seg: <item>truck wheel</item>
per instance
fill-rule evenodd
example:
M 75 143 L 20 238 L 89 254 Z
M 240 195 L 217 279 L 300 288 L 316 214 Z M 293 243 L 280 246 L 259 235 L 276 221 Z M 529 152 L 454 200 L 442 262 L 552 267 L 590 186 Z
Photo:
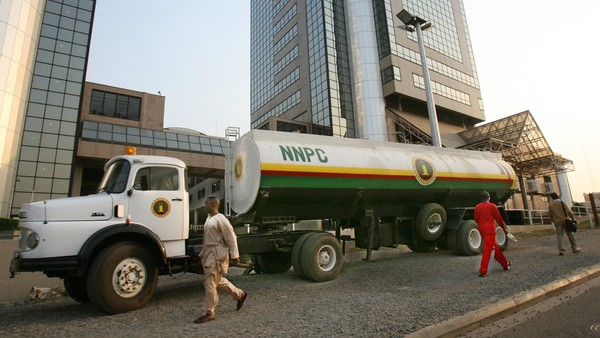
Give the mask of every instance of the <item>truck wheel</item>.
M 420 238 L 426 241 L 434 241 L 443 233 L 447 218 L 445 209 L 440 205 L 436 203 L 428 203 L 421 208 L 416 216 L 415 225 L 415 232 Z
M 508 239 L 501 227 L 497 226 L 496 229 L 496 241 L 501 250 L 504 251 L 508 248 Z
M 343 265 L 343 257 L 340 242 L 333 236 L 326 233 L 315 233 L 305 242 L 301 249 L 301 255 L 300 259 L 301 269 L 309 280 L 317 282 L 329 281 L 336 278 L 341 272 Z
M 141 308 L 147 304 L 153 296 L 158 280 L 158 267 L 155 259 L 147 249 L 134 242 L 120 242 L 112 245 L 104 249 L 93 261 L 87 277 L 87 289 L 91 302 L 102 311 L 113 314 L 125 312 Z
M 282 273 L 288 271 L 292 265 L 291 258 L 291 254 L 287 252 L 281 252 L 275 251 L 256 255 L 256 261 L 262 272 L 269 274 L 273 274 Z
M 85 277 L 77 277 L 65 276 L 63 280 L 65 289 L 70 297 L 74 300 L 82 304 L 91 302 L 87 292 L 86 287 L 86 281 Z
M 449 249 L 452 253 L 456 255 L 460 255 L 460 253 L 457 246 L 456 238 L 457 230 L 455 229 L 447 229 L 446 232 L 447 245 Z
M 461 222 L 457 230 L 455 239 L 456 243 L 456 250 L 459 255 L 470 256 L 481 254 L 483 245 L 482 237 L 477 228 L 477 223 L 473 220 L 466 220 Z
M 316 233 L 306 233 L 299 237 L 294 244 L 292 251 L 292 263 L 294 271 L 297 274 L 303 279 L 307 279 L 307 277 L 303 270 L 302 271 L 301 260 L 302 248 L 306 242 L 311 236 Z

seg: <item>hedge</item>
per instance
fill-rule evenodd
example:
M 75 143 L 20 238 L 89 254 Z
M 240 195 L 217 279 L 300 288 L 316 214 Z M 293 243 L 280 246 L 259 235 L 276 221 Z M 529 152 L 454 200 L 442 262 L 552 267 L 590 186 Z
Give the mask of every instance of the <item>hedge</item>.
M 0 231 L 5 231 L 18 230 L 19 219 L 7 218 L 0 218 Z

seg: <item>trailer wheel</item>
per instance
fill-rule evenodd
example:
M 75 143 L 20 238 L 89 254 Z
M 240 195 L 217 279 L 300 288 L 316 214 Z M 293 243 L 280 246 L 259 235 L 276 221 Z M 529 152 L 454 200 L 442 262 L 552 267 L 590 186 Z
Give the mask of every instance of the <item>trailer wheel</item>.
M 306 233 L 299 237 L 294 244 L 292 251 L 292 263 L 294 272 L 304 279 L 308 279 L 306 275 L 302 269 L 301 263 L 302 248 L 306 242 L 311 236 L 316 233 Z
M 456 232 L 455 243 L 456 241 L 456 251 L 459 255 L 470 256 L 481 254 L 483 246 L 483 240 L 481 235 L 478 230 L 477 223 L 473 220 L 466 220 L 461 222 Z
M 496 229 L 496 241 L 501 250 L 504 251 L 508 248 L 508 239 L 506 235 L 501 227 L 497 226 Z
M 300 259 L 301 269 L 309 280 L 317 282 L 322 282 L 335 279 L 341 272 L 343 265 L 343 257 L 340 242 L 333 236 L 326 233 L 315 233 L 307 240 L 301 248 L 301 255 Z
M 290 252 L 280 252 L 276 251 L 256 255 L 256 262 L 261 270 L 265 273 L 270 274 L 274 274 L 283 273 L 289 270 L 292 265 L 291 256 Z
M 453 254 L 457 255 L 461 255 L 458 249 L 456 239 L 457 230 L 455 229 L 447 229 L 446 231 L 446 235 L 447 245 L 449 249 Z
M 147 304 L 153 296 L 158 280 L 158 267 L 155 259 L 149 251 L 138 244 L 131 242 L 120 242 L 112 245 L 104 249 L 93 261 L 87 278 L 87 289 L 91 302 L 102 311 L 113 314 L 125 312 L 141 308 Z
M 434 241 L 443 233 L 447 218 L 445 209 L 440 205 L 436 203 L 428 203 L 421 208 L 416 216 L 415 225 L 415 229 L 417 236 L 426 241 Z
M 86 287 L 86 281 L 85 277 L 77 277 L 65 276 L 63 280 L 65 289 L 70 297 L 74 300 L 82 304 L 91 302 L 87 292 Z

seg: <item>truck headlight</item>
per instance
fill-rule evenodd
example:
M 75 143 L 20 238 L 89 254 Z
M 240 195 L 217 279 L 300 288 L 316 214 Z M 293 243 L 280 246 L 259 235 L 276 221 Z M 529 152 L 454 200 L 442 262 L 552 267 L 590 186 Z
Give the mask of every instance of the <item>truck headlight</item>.
M 39 242 L 39 236 L 37 233 L 33 232 L 27 236 L 26 244 L 29 249 L 34 249 L 38 246 Z

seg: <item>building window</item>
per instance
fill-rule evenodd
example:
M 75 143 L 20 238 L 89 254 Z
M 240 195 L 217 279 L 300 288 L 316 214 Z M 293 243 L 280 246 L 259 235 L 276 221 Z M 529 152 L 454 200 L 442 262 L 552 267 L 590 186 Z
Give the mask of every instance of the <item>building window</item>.
M 217 181 L 212 183 L 212 193 L 216 193 L 216 192 L 220 191 L 220 189 L 221 181 Z
M 198 197 L 198 200 L 200 200 L 204 198 L 205 196 L 205 190 L 203 187 L 200 191 L 199 189 L 197 193 Z
M 132 120 L 140 120 L 141 98 L 97 90 L 92 90 L 90 109 L 91 114 L 101 115 Z

